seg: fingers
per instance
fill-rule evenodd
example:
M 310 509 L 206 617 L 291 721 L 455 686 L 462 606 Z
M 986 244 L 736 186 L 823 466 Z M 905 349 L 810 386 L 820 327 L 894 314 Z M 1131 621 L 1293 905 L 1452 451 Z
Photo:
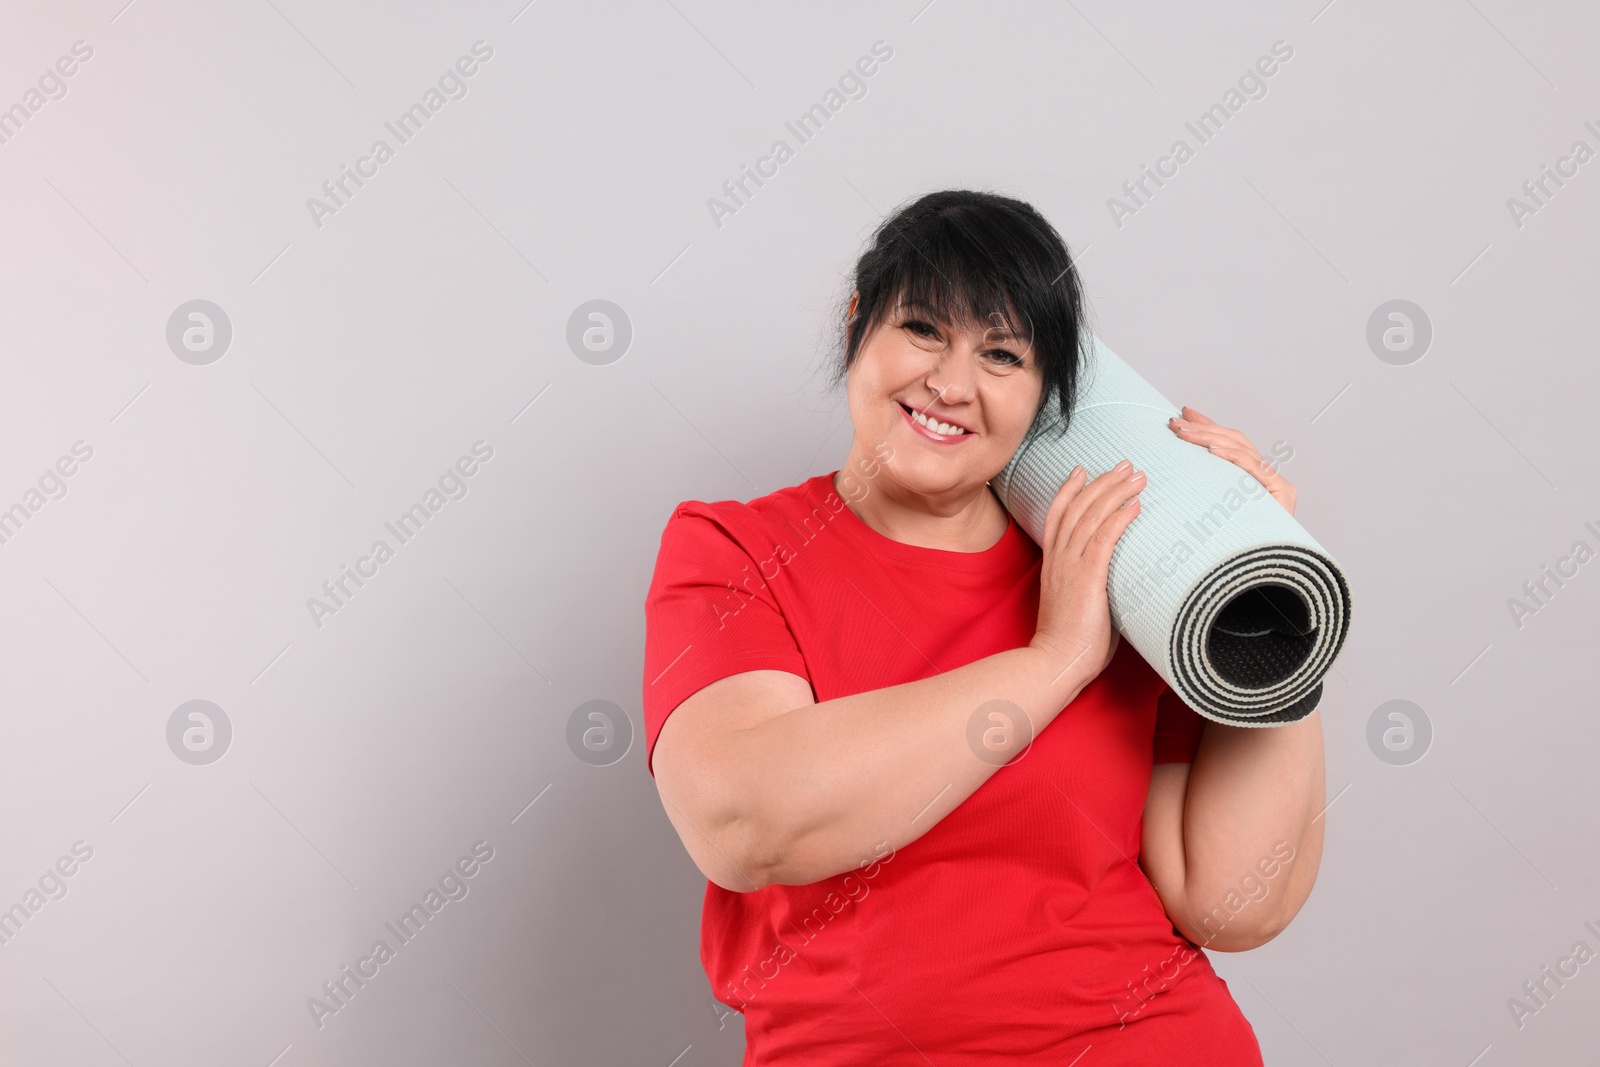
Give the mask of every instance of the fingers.
M 1083 481 L 1084 469 L 1079 465 L 1073 468 L 1065 482 L 1061 486 L 1048 509 L 1042 534 L 1043 538 L 1042 546 L 1047 547 L 1054 543 L 1054 538 L 1064 512 L 1076 495 Z
M 1047 515 L 1044 534 L 1046 547 L 1060 542 L 1072 556 L 1082 554 L 1086 541 L 1111 514 L 1125 505 L 1131 496 L 1143 488 L 1146 479 L 1140 471 L 1137 480 L 1129 481 L 1132 472 L 1131 462 L 1125 460 L 1126 467 L 1111 469 L 1085 484 L 1086 473 L 1077 466 L 1056 496 Z
M 1067 550 L 1074 555 L 1092 556 L 1096 565 L 1108 562 L 1112 549 L 1122 533 L 1139 512 L 1140 501 L 1137 495 L 1147 481 L 1142 471 L 1130 479 L 1125 472 L 1122 480 L 1111 483 L 1087 510 L 1070 533 Z

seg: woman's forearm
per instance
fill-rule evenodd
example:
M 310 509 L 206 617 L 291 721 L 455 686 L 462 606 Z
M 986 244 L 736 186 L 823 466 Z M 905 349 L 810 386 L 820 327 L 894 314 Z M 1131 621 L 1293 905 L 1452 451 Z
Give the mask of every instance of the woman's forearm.
M 1183 811 L 1168 824 L 1181 828 L 1181 872 L 1167 872 L 1162 898 L 1180 931 L 1200 945 L 1226 952 L 1255 947 L 1272 938 L 1287 925 L 1307 899 L 1319 866 L 1323 841 L 1325 794 L 1324 755 L 1320 713 L 1316 712 L 1296 723 L 1270 728 L 1239 728 L 1208 722 L 1184 789 L 1176 794 Z
M 917 839 L 968 797 L 1061 711 L 1095 676 L 1084 662 L 1065 663 L 1043 648 L 1025 647 L 1002 652 L 929 678 L 804 706 L 731 736 L 725 766 L 738 768 L 734 817 L 726 833 L 756 884 L 806 884 L 842 873 Z

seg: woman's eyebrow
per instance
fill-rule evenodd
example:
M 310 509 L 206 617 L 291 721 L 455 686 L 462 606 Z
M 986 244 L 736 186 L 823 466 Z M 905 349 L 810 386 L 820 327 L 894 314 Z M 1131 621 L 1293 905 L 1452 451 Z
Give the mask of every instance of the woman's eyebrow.
M 1030 338 L 1025 334 L 1016 333 L 1008 326 L 987 325 L 981 330 L 983 338 L 1009 342 L 1030 343 Z M 939 319 L 942 324 L 948 321 L 939 317 L 938 310 L 925 300 L 913 298 L 900 300 L 896 306 L 896 310 L 909 309 L 921 310 Z M 982 323 L 973 323 L 974 327 Z

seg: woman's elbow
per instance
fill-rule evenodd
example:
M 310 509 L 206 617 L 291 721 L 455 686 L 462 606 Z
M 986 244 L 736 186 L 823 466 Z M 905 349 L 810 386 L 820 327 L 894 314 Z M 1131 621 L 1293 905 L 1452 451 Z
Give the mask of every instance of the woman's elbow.
M 1274 938 L 1286 927 L 1287 923 L 1279 925 L 1263 926 L 1242 930 L 1229 930 L 1209 941 L 1200 942 L 1200 946 L 1210 951 L 1231 953 L 1248 951 L 1263 946 Z
M 731 892 L 753 892 L 771 884 L 771 855 L 754 846 L 766 835 L 752 826 L 749 809 L 719 800 L 703 778 L 691 783 L 679 780 L 664 782 L 658 771 L 657 786 L 667 816 L 692 862 L 709 881 Z
M 1291 922 L 1299 910 L 1299 906 L 1260 910 L 1254 915 L 1241 915 L 1220 923 L 1209 917 L 1198 930 L 1186 932 L 1186 936 L 1204 949 L 1220 952 L 1244 952 L 1263 946 L 1278 936 Z
M 781 856 L 772 846 L 773 834 L 748 815 L 734 815 L 722 827 L 714 870 L 709 870 L 702 864 L 702 870 L 712 882 L 729 891 L 743 893 L 759 891 L 779 882 L 782 862 Z

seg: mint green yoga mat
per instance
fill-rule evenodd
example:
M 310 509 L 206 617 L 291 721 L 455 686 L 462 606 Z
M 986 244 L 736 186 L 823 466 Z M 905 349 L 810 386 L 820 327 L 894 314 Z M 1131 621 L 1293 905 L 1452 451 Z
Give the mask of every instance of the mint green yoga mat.
M 1333 557 L 1247 471 L 1172 433 L 1166 420 L 1182 412 L 1092 335 L 1086 335 L 1081 393 L 1064 432 L 1058 404 L 1046 404 L 1007 466 L 990 484 L 1004 505 L 1035 541 L 1040 543 L 1047 509 L 1074 466 L 1081 463 L 1091 480 L 1126 457 L 1147 474 L 1140 512 L 1120 537 L 1109 566 L 1108 597 L 1113 624 L 1185 703 L 1210 720 L 1238 726 L 1275 726 L 1297 721 L 1314 711 L 1322 694 L 1322 682 L 1346 640 L 1352 610 L 1349 585 Z

